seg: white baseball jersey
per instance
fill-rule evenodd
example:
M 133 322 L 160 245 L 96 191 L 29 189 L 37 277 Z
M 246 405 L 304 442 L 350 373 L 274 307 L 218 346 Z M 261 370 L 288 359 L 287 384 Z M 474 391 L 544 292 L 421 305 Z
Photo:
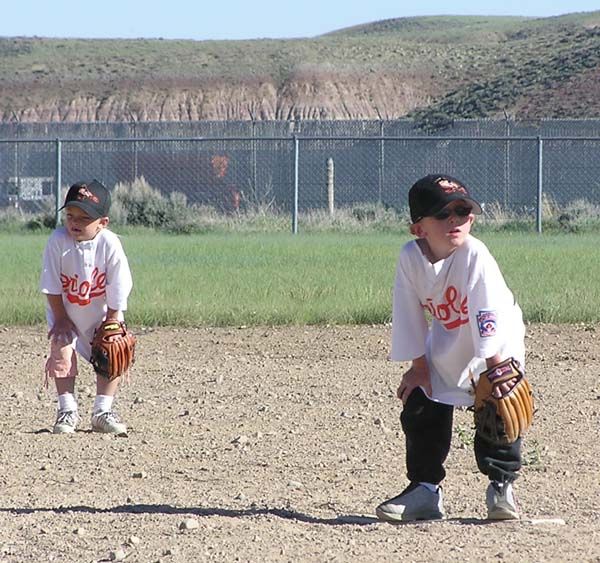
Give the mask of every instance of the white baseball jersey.
M 69 317 L 75 325 L 78 333 L 74 343 L 78 352 L 89 361 L 93 331 L 105 317 L 108 308 L 123 311 L 127 309 L 127 299 L 132 288 L 132 279 L 127 259 L 118 236 L 107 229 L 102 229 L 92 240 L 77 242 L 70 235 L 65 227 L 59 227 L 53 231 L 47 243 L 44 253 L 40 287 L 43 294 L 62 295 L 64 306 Z M 54 320 L 51 308 L 47 305 L 46 314 L 49 327 L 53 326 Z
M 472 375 L 476 381 L 480 373 L 486 369 L 485 359 L 499 353 L 503 359 L 512 356 L 524 366 L 524 339 L 525 329 L 520 308 L 505 281 L 495 260 L 483 242 L 469 235 L 464 243 L 448 257 L 433 264 L 423 254 L 415 239 L 402 248 L 397 267 L 393 299 L 393 310 L 391 360 L 400 361 L 412 360 L 425 354 L 431 375 L 432 399 L 455 406 L 469 406 L 473 404 Z

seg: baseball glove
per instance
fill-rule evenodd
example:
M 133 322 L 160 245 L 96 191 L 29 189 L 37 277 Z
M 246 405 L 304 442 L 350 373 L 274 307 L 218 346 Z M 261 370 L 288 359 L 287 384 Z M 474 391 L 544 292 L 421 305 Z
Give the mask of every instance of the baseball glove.
M 496 444 L 505 445 L 515 442 L 531 426 L 534 406 L 532 389 L 519 364 L 515 359 L 510 358 L 481 373 L 475 388 L 475 397 L 474 414 L 476 433 L 489 442 Z M 502 388 L 502 384 L 515 380 L 513 386 L 507 391 Z
M 113 320 L 105 320 L 95 331 L 91 346 L 91 354 L 90 361 L 96 373 L 111 380 L 126 374 L 134 361 L 136 338 L 127 328 L 124 322 Z

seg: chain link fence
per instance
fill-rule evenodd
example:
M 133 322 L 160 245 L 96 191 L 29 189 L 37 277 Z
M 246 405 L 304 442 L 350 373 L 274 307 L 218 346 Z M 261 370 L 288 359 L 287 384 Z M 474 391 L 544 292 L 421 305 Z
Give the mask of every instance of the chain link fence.
M 415 180 L 428 173 L 441 172 L 460 177 L 482 203 L 529 216 L 541 228 L 542 199 L 546 198 L 562 206 L 579 200 L 600 205 L 600 121 L 551 121 L 522 124 L 508 121 L 464 121 L 436 136 L 422 134 L 412 122 L 203 122 L 180 124 L 0 124 L 0 208 L 13 208 L 25 214 L 57 209 L 62 203 L 60 190 L 77 181 L 95 177 L 111 188 L 120 183 L 130 184 L 141 178 L 166 196 L 177 191 L 185 195 L 189 205 L 206 206 L 224 213 L 235 213 L 254 208 L 289 214 L 295 230 L 298 214 L 309 211 L 374 205 L 404 207 L 407 191 Z

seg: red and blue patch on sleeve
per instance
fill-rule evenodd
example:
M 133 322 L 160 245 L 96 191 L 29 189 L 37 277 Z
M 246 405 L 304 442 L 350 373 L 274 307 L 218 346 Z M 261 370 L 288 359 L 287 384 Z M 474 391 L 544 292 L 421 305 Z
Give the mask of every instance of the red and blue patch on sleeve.
M 478 326 L 479 334 L 482 338 L 495 336 L 497 329 L 497 316 L 495 310 L 480 310 L 477 315 L 477 322 Z

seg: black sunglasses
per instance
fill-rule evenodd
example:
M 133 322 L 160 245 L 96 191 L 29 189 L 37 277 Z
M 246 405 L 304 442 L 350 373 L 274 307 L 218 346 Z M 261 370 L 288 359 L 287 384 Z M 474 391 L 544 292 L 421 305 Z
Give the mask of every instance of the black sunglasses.
M 437 220 L 445 220 L 449 218 L 453 213 L 458 217 L 467 217 L 472 213 L 473 209 L 472 207 L 464 206 L 458 206 L 452 209 L 445 208 L 436 213 L 430 216 Z

